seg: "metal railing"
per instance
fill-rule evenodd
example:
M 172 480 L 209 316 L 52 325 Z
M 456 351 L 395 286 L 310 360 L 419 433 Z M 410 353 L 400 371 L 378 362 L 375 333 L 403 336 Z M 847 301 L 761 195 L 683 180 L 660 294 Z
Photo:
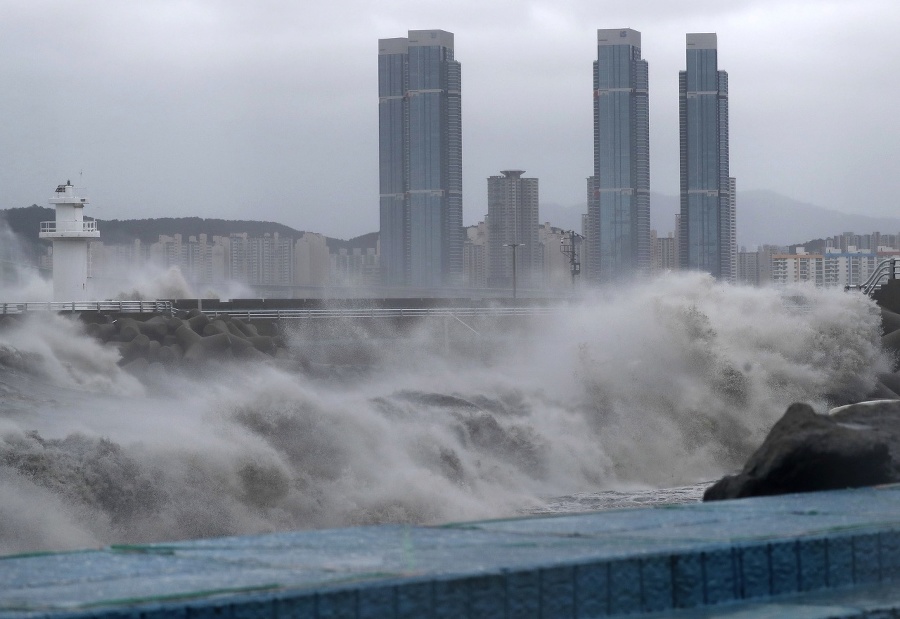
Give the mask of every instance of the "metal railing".
M 80 302 L 0 302 L 0 315 L 7 314 L 21 314 L 29 312 L 46 311 L 62 313 L 63 312 L 86 312 L 91 311 L 125 313 L 171 313 L 173 308 L 171 301 L 108 301 Z
M 40 233 L 46 234 L 70 232 L 83 233 L 93 233 L 98 231 L 97 220 L 91 220 L 82 222 L 72 221 L 68 222 L 44 221 L 40 223 Z
M 331 309 L 264 309 L 222 310 L 218 309 L 202 310 L 205 315 L 213 317 L 224 315 L 236 318 L 281 320 L 323 318 L 393 318 L 446 316 L 455 318 L 466 317 L 494 317 L 551 315 L 565 309 L 564 305 L 559 307 L 516 307 L 512 308 L 498 307 L 401 308 L 353 308 Z
M 875 290 L 879 289 L 885 280 L 897 279 L 899 264 L 897 258 L 891 258 L 880 262 L 868 279 L 863 284 L 845 286 L 845 290 L 861 290 L 864 294 L 871 295 Z

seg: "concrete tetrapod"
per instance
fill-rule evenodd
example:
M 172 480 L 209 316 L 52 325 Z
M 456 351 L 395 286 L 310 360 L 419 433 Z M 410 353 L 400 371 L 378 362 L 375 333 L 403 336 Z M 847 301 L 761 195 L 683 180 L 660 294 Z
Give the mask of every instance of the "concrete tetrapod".
M 190 363 L 194 363 L 218 359 L 229 358 L 226 353 L 230 352 L 232 344 L 232 339 L 230 335 L 226 333 L 217 333 L 217 334 L 206 336 L 202 336 L 193 343 L 185 352 L 184 361 Z
M 165 345 L 160 347 L 158 355 L 158 360 L 163 364 L 169 366 L 178 364 L 183 359 L 183 353 L 181 347 L 177 345 Z
M 143 321 L 127 316 L 106 323 L 98 322 L 88 324 L 85 328 L 86 333 L 119 350 L 121 355 L 120 364 L 131 369 L 139 369 L 146 364 L 133 363 L 139 359 L 168 366 L 176 366 L 183 363 L 194 365 L 233 358 L 262 360 L 275 357 L 284 357 L 281 339 L 270 336 L 260 336 L 256 326 L 226 315 L 210 318 L 197 310 L 193 310 L 184 318 L 171 316 L 155 315 Z
M 189 312 L 187 320 L 190 328 L 196 332 L 201 333 L 203 329 L 209 322 L 209 318 L 205 314 L 199 313 L 192 315 Z

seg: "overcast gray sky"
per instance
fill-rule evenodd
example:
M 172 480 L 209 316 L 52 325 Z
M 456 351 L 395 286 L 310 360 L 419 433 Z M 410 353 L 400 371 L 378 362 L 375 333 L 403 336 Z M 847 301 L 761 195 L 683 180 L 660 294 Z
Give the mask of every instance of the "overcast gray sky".
M 56 184 L 69 178 L 86 189 L 92 203 L 86 213 L 101 219 L 183 216 L 270 220 L 343 238 L 378 229 L 377 86 L 377 38 L 405 36 L 407 30 L 438 28 L 453 32 L 463 75 L 464 220 L 477 223 L 486 211 L 486 176 L 514 167 L 540 179 L 542 202 L 584 205 L 584 179 L 592 172 L 592 63 L 596 56 L 596 29 L 629 27 L 642 31 L 642 52 L 650 67 L 652 191 L 678 193 L 678 71 L 684 68 L 686 32 L 717 32 L 720 68 L 730 72 L 731 168 L 740 189 L 767 189 L 848 213 L 896 215 L 900 183 L 900 127 L 895 109 L 900 98 L 900 3 L 895 0 L 696 0 L 692 1 L 514 0 L 334 0 L 330 1 L 246 0 L 0 0 L 0 208 L 45 204 Z

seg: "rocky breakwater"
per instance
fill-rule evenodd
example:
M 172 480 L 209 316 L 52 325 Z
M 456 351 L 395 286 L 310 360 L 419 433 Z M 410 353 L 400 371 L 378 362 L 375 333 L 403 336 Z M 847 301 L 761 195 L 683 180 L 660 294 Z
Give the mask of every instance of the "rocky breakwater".
M 114 320 L 89 322 L 85 327 L 88 334 L 119 350 L 121 357 L 120 365 L 130 370 L 138 370 L 154 364 L 165 366 L 189 367 L 202 365 L 208 362 L 235 359 L 257 359 L 262 360 L 287 356 L 282 338 L 276 335 L 261 334 L 255 324 L 225 315 L 210 318 L 198 310 L 192 310 L 183 316 L 155 315 L 143 321 L 128 317 L 119 317 Z
M 831 410 L 828 414 L 818 414 L 806 403 L 793 403 L 770 431 L 763 443 L 751 456 L 739 473 L 724 477 L 707 489 L 704 495 L 705 501 L 868 486 L 889 483 L 900 483 L 900 372 L 900 315 L 882 308 L 883 347 L 894 359 L 894 372 L 879 373 L 876 385 L 865 401 L 847 404 Z

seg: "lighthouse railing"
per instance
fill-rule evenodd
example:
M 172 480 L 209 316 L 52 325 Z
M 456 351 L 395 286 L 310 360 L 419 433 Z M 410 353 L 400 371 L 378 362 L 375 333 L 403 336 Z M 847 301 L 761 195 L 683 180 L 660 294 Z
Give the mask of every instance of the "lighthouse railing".
M 40 233 L 46 233 L 69 232 L 97 232 L 97 220 L 90 220 L 88 221 L 72 221 L 68 222 L 64 221 L 60 222 L 54 221 L 45 221 L 40 223 Z

